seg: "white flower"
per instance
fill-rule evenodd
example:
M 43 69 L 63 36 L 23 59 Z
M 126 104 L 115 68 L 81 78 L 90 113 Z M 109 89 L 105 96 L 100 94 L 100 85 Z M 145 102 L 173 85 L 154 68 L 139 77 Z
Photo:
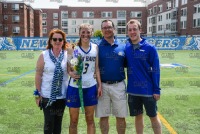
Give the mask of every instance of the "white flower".
M 71 65 L 73 66 L 77 66 L 78 64 L 78 59 L 76 58 L 74 58 L 70 60 Z

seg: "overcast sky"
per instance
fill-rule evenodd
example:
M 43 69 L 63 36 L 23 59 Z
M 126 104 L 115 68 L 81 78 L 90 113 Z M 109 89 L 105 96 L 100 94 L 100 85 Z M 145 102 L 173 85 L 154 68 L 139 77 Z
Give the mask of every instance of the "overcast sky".
M 114 6 L 114 7 L 118 6 L 122 7 L 127 6 L 141 6 L 143 5 L 139 2 L 135 2 L 141 0 L 1 0 L 4 1 L 23 1 L 28 4 L 29 4 L 34 8 L 58 8 L 59 6 L 59 5 L 76 6 L 90 6 L 94 7 L 103 6 L 103 7 L 110 6 Z M 146 0 L 149 1 L 151 0 Z

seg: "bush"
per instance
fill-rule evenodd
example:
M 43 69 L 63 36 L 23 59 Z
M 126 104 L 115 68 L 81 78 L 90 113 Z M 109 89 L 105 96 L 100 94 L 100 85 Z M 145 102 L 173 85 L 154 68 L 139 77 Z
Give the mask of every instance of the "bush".
M 94 37 L 98 37 L 102 38 L 103 36 L 102 32 L 100 31 L 102 30 L 96 30 L 94 33 Z

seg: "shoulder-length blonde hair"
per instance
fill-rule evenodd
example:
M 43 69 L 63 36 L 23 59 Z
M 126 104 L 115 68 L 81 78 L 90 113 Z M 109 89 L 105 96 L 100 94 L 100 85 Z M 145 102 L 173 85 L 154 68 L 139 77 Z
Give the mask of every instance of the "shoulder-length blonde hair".
M 52 38 L 55 33 L 61 34 L 63 39 L 63 44 L 62 49 L 65 50 L 67 49 L 67 44 L 68 44 L 66 40 L 66 35 L 62 30 L 58 29 L 52 29 L 49 34 L 48 44 L 47 42 L 46 50 L 47 49 L 51 49 L 53 47 L 51 43 Z

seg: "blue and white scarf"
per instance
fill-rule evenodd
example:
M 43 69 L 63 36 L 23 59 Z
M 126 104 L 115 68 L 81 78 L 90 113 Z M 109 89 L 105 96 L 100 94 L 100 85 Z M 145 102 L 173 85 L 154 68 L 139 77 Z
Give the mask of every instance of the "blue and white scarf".
M 53 102 L 57 101 L 56 100 L 57 95 L 58 96 L 62 96 L 62 91 L 61 93 L 62 89 L 63 73 L 63 70 L 61 66 L 61 62 L 62 62 L 64 55 L 64 51 L 63 49 L 60 55 L 59 54 L 58 61 L 52 53 L 50 48 L 49 51 L 49 55 L 51 60 L 55 65 L 55 67 L 53 79 L 51 89 L 51 95 L 46 107 L 51 106 Z

